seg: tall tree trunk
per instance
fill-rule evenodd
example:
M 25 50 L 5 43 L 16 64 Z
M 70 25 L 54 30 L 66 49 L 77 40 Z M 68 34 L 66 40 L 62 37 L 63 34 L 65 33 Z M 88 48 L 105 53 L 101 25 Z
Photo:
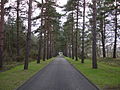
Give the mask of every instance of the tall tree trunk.
M 114 43 L 113 54 L 113 58 L 116 58 L 116 54 L 117 42 L 117 1 L 115 1 L 116 5 L 115 10 L 115 32 L 114 30 L 115 34 L 114 40 L 115 38 Z
M 85 9 L 86 1 L 84 0 L 83 7 L 83 24 L 82 37 L 82 50 L 81 59 L 81 63 L 84 63 L 84 57 L 85 59 L 84 50 L 84 42 L 85 30 Z
M 76 59 L 75 59 L 77 62 L 78 58 L 78 26 L 79 14 L 79 0 L 77 0 L 77 4 L 76 2 L 77 8 L 77 17 L 76 30 L 76 44 L 75 51 L 75 55 Z
M 51 45 L 51 50 L 52 54 L 51 52 L 53 58 L 54 54 L 54 35 L 52 34 L 51 44 L 52 46 Z
M 26 53 L 24 66 L 24 70 L 27 70 L 28 68 L 29 59 L 30 51 L 30 47 L 31 43 L 30 45 L 31 37 L 31 22 L 32 8 L 32 0 L 29 0 L 29 5 L 28 18 L 28 29 L 26 43 Z
M 69 50 L 69 56 L 71 59 L 71 45 L 70 43 Z
M 48 14 L 49 7 L 47 6 L 45 9 L 45 14 L 44 12 L 45 16 L 45 21 L 44 28 L 45 26 L 44 33 L 44 42 L 43 55 L 43 61 L 47 60 L 46 59 L 47 53 L 47 35 L 48 23 L 48 16 L 47 18 Z M 46 4 L 48 4 L 48 2 L 49 1 L 45 0 Z
M 100 21 L 100 28 L 102 39 L 102 51 L 104 59 L 106 56 L 105 43 L 105 28 L 103 28 L 104 24 L 103 16 Z
M 20 22 L 19 17 L 19 10 L 20 0 L 17 0 L 17 20 L 16 18 L 17 26 L 17 42 L 16 40 L 17 44 L 16 42 L 17 47 L 16 45 L 17 49 L 17 57 L 21 56 L 20 55 L 19 40 L 19 20 Z M 17 58 L 17 61 L 20 61 L 18 59 L 20 58 Z
M 42 44 L 42 38 L 43 26 L 43 0 L 42 0 L 42 4 L 41 13 L 41 29 L 39 30 L 41 30 L 39 34 L 40 34 L 39 43 L 38 55 L 37 59 L 37 63 L 40 63 L 41 56 Z
M 64 55 L 67 56 L 67 43 L 66 43 L 64 51 Z
M 68 45 L 68 56 L 71 57 L 71 51 L 70 42 Z
M 52 29 L 50 32 L 50 48 L 49 55 L 50 53 L 50 58 L 52 58 L 52 31 L 51 33 Z
M 97 69 L 97 63 L 96 50 L 96 41 L 97 43 L 96 36 L 97 36 L 96 29 L 96 17 L 97 13 L 96 8 L 96 0 L 93 0 L 93 28 L 92 33 L 93 37 L 92 50 L 92 68 Z
M 39 40 L 39 46 L 38 53 L 37 62 L 39 65 L 41 57 L 42 44 L 42 28 L 41 28 Z M 42 27 L 42 26 L 41 25 L 41 27 Z
M 48 28 L 47 31 L 48 29 L 47 34 L 47 59 L 49 59 L 49 26 Z
M 72 59 L 74 59 L 74 31 L 73 33 L 74 27 L 74 20 L 73 16 L 74 18 L 73 14 L 73 10 L 72 12 L 72 40 L 71 38 L 72 42 Z
M 47 11 L 46 9 L 48 17 L 47 18 L 47 24 L 46 22 L 47 27 L 46 25 L 47 29 L 46 27 L 47 33 L 47 39 L 46 43 L 47 41 L 46 45 L 46 49 L 47 49 L 46 53 L 47 55 L 46 54 L 47 58 L 48 61 L 50 54 L 49 56 L 50 46 L 50 42 L 49 44 L 50 40 L 50 28 L 51 30 L 50 18 L 49 14 L 50 8 L 48 4 Z M 50 1 L 51 1 L 52 0 L 50 0 Z M 49 2 L 48 1 L 48 3 L 49 3 Z
M 0 68 L 4 67 L 3 66 L 3 50 L 4 44 L 3 46 L 4 40 L 4 0 L 1 0 L 1 4 L 0 9 L 1 10 L 0 15 L 1 16 L 0 19 Z
M 43 53 L 43 61 L 45 61 L 46 57 L 46 28 L 45 29 L 44 30 L 44 40 Z M 45 23 L 46 23 L 46 21 L 45 19 Z M 46 27 L 46 24 L 45 25 L 45 26 Z
M 50 17 L 48 15 L 47 24 L 47 59 L 49 59 L 50 53 L 49 54 L 50 48 L 50 32 L 51 26 L 49 20 L 50 22 Z M 48 10 L 49 10 L 49 9 L 48 8 Z

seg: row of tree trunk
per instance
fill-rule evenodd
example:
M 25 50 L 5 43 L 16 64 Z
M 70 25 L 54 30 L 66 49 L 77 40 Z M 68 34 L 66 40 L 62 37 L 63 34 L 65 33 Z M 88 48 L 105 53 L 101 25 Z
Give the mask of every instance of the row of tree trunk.
M 39 47 L 38 52 L 37 63 L 40 63 L 40 61 L 42 58 L 44 62 L 46 59 L 52 58 L 52 56 L 55 56 L 53 52 L 54 52 L 53 50 L 54 46 L 53 43 L 54 45 L 52 38 L 52 30 L 53 28 L 51 24 L 50 23 L 50 17 L 48 15 L 49 7 L 44 7 L 44 1 L 42 0 L 41 15 L 41 24 L 39 30 Z M 28 63 L 29 59 L 30 47 L 31 31 L 31 22 L 32 6 L 32 0 L 30 0 L 29 3 L 28 19 L 28 30 L 26 44 L 26 53 L 25 62 L 24 69 L 28 69 Z M 49 3 L 47 0 L 45 3 Z M 42 55 L 44 56 L 41 56 Z
M 75 19 L 76 23 L 75 22 L 76 26 L 75 27 L 73 23 L 72 26 L 73 24 L 71 31 L 72 29 L 71 33 L 72 31 L 71 40 L 71 44 L 68 43 L 70 42 L 69 40 L 66 44 L 66 49 L 65 49 L 66 51 L 65 52 L 67 53 L 68 51 L 69 55 L 68 54 L 65 54 L 73 58 L 74 60 L 74 56 L 76 61 L 77 61 L 79 56 L 81 57 L 81 63 L 84 63 L 85 55 L 84 51 L 85 45 L 85 40 L 84 42 L 85 34 L 85 21 L 86 15 L 85 17 L 86 7 L 86 0 L 84 0 L 83 5 L 83 15 L 82 13 L 83 18 L 83 22 L 82 37 L 82 45 L 81 52 L 78 51 L 80 51 L 79 48 L 80 45 L 78 45 L 78 40 L 81 40 L 77 38 L 79 37 L 78 33 L 79 35 L 79 18 L 80 10 L 79 12 L 80 8 L 79 10 L 80 5 L 79 7 L 80 3 L 79 2 L 81 1 L 77 0 L 74 4 L 74 1 L 71 3 L 73 3 L 73 7 L 74 5 L 75 7 L 76 12 L 77 13 L 74 13 L 73 14 L 74 9 L 72 7 L 72 16 L 73 18 L 75 14 L 76 14 L 76 21 Z M 96 49 L 97 48 L 96 41 L 97 43 L 96 36 L 97 36 L 96 29 L 96 17 L 97 13 L 96 8 L 96 0 L 93 0 L 93 19 L 92 34 L 92 38 L 93 36 L 92 40 L 93 44 L 92 42 L 92 59 L 93 63 L 92 66 L 93 68 L 97 68 L 97 64 Z M 74 32 L 74 28 L 76 28 L 75 30 L 75 34 Z M 74 23 L 74 19 L 72 22 Z M 75 42 L 74 44 L 74 40 L 75 38 Z M 71 46 L 72 44 L 72 48 L 71 50 Z M 79 54 L 81 53 L 81 55 L 77 55 Z
M 106 6 L 102 4 L 100 4 L 100 6 L 98 6 L 96 5 L 100 3 L 95 0 L 93 0 L 92 3 L 92 10 L 93 10 L 92 14 L 91 14 L 93 18 L 92 18 L 91 22 L 92 28 L 91 27 L 92 33 L 92 54 L 93 68 L 97 68 L 97 45 L 98 41 L 97 39 L 98 33 L 97 28 L 97 24 L 99 21 L 100 36 L 101 34 L 100 38 L 101 36 L 102 52 L 103 58 L 107 57 L 106 56 L 106 28 L 106 11 L 102 8 Z M 72 4 L 73 8 L 71 9 L 72 13 L 73 18 L 74 17 L 76 13 L 76 21 L 74 18 L 73 22 L 73 24 L 75 20 L 76 22 L 75 21 L 76 26 L 74 26 L 74 23 L 72 27 L 71 44 L 69 44 L 70 41 L 67 42 L 66 49 L 66 53 L 67 53 L 67 50 L 69 54 L 66 54 L 74 59 L 75 56 L 75 60 L 78 60 L 79 54 L 78 56 L 79 52 L 79 47 L 80 45 L 78 45 L 78 39 L 79 41 L 78 36 L 79 30 L 77 30 L 79 26 L 78 27 L 79 15 L 78 17 L 79 9 L 79 1 L 81 0 L 76 0 L 77 4 L 74 3 L 74 1 L 72 1 L 73 5 Z M 112 4 L 114 2 L 115 4 L 113 8 L 112 12 L 114 12 L 114 17 L 115 15 L 114 22 L 115 26 L 114 33 L 115 36 L 114 37 L 113 54 L 113 58 L 116 58 L 117 52 L 117 44 L 118 30 L 117 32 L 118 28 L 118 4 L 116 0 L 115 1 L 111 1 Z M 82 13 L 83 19 L 83 26 L 81 39 L 81 47 L 80 52 L 81 50 L 80 55 L 81 53 L 80 59 L 81 57 L 81 63 L 84 63 L 85 53 L 84 48 L 85 50 L 85 40 L 84 42 L 85 34 L 85 22 L 86 24 L 85 20 L 86 16 L 85 17 L 86 7 L 86 0 L 82 0 L 84 1 L 82 6 L 83 8 L 83 15 Z M 97 13 L 97 9 L 101 10 L 98 16 L 97 14 L 99 11 Z M 74 28 L 76 28 L 76 33 L 74 33 Z M 104 3 L 106 2 L 101 0 L 100 2 Z M 71 0 L 69 0 L 69 3 L 67 4 L 70 4 Z M 69 8 L 68 11 L 70 11 Z M 73 11 L 76 10 L 76 12 Z M 72 47 L 69 46 L 71 45 Z M 104 10 L 102 10 L 100 9 L 102 9 Z M 100 52 L 99 50 L 98 52 Z
M 55 42 L 54 38 L 53 29 L 54 28 L 52 24 L 51 23 L 51 17 L 49 17 L 49 8 L 50 10 L 49 4 L 52 2 L 45 0 L 47 1 L 42 0 L 41 6 L 42 4 L 41 10 L 41 14 L 40 12 L 41 18 L 40 16 L 41 20 L 41 24 L 39 30 L 39 43 L 38 47 L 39 46 L 37 59 L 37 63 L 40 63 L 40 61 L 42 58 L 44 62 L 45 60 L 50 58 L 56 55 L 55 47 L 54 42 L 55 44 L 54 40 Z M 32 23 L 31 25 L 32 21 L 32 6 L 33 0 L 29 0 L 28 7 L 28 26 L 26 40 L 26 48 L 24 68 L 26 71 L 28 68 L 29 60 L 31 49 L 31 33 L 32 35 L 31 31 Z M 3 60 L 4 38 L 4 4 L 5 4 L 4 0 L 1 0 L 0 5 L 0 68 L 4 67 L 3 66 Z M 19 61 L 19 57 L 21 57 L 20 48 L 20 19 L 21 21 L 20 12 L 20 0 L 17 0 L 16 15 L 17 16 L 16 21 L 16 31 L 17 29 L 16 37 L 17 35 L 16 42 L 16 52 L 17 50 L 16 54 L 17 56 L 16 60 Z M 48 6 L 44 6 L 47 4 L 48 4 Z

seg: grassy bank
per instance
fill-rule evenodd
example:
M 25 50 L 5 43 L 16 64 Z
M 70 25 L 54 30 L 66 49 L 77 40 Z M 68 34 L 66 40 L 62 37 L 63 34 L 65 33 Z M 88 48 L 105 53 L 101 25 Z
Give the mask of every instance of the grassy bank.
M 40 70 L 50 63 L 54 58 L 52 58 L 52 59 L 44 61 L 41 61 L 41 64 L 36 64 L 36 61 L 30 63 L 29 65 L 29 69 L 27 70 L 23 70 L 23 65 L 20 65 L 15 67 L 10 70 L 4 72 L 0 72 L 0 90 L 13 90 L 19 86 L 21 85 L 27 80 Z
M 80 63 L 80 59 L 79 61 L 75 61 L 67 57 L 65 58 L 79 70 L 90 80 L 102 89 L 107 90 L 120 90 L 120 86 L 119 88 L 120 84 L 120 66 L 108 65 L 107 63 L 103 62 L 98 62 L 98 69 L 92 69 L 91 66 L 92 65 L 91 62 L 92 64 L 91 60 L 85 60 L 85 63 L 83 64 Z

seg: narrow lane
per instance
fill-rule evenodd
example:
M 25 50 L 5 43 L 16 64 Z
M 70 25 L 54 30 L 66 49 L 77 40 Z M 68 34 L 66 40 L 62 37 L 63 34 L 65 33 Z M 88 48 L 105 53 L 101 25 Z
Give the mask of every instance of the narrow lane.
M 45 68 L 39 72 L 33 77 L 25 83 L 20 87 L 16 90 L 99 90 L 92 84 L 82 75 L 68 63 L 65 59 L 61 57 L 57 57 L 56 59 Z

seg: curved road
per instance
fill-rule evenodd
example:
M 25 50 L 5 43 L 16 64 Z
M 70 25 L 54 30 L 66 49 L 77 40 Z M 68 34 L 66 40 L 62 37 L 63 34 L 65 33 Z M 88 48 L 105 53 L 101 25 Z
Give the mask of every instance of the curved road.
M 61 57 L 57 57 L 55 60 L 46 67 L 40 71 L 34 76 L 20 87 L 16 90 L 99 90 L 92 84 L 72 66 L 63 58 Z

